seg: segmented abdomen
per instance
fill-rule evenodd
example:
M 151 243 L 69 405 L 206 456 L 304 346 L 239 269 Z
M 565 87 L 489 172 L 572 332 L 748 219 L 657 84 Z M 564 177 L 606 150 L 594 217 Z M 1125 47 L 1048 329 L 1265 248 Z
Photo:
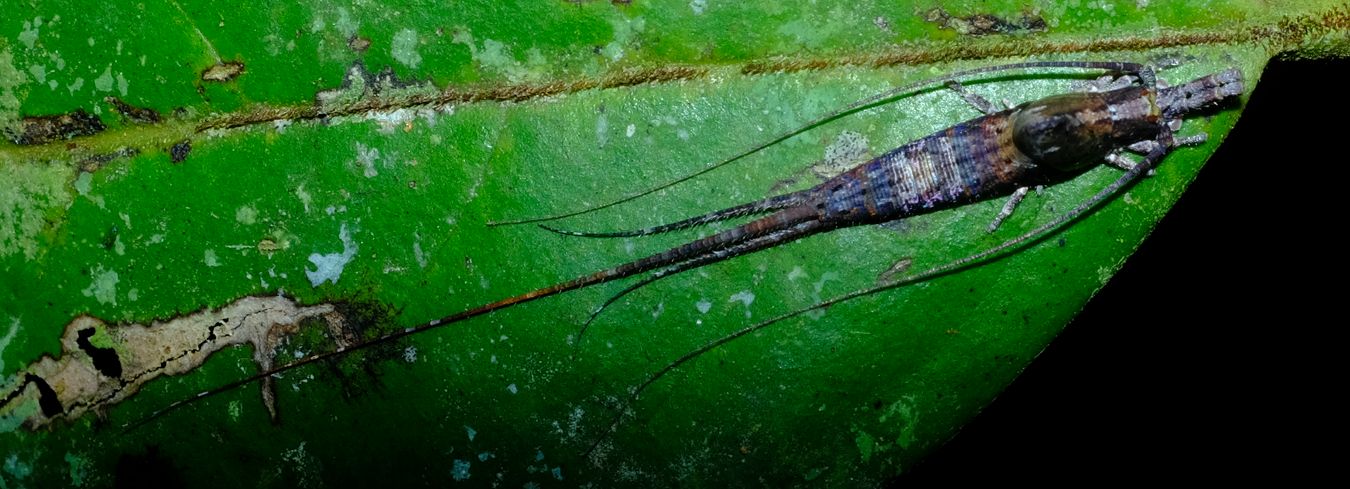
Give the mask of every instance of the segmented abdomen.
M 835 177 L 815 188 L 815 197 L 822 221 L 884 221 L 957 206 L 991 197 L 1010 193 L 1036 166 L 1013 145 L 1008 110 L 957 124 L 944 130 L 904 145 Z

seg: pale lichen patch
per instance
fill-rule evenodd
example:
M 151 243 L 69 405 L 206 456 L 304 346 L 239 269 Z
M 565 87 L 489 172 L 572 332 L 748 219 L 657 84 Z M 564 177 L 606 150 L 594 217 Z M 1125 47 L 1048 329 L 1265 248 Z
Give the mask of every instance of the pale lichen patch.
M 68 452 L 63 456 L 68 465 L 68 472 L 69 478 L 73 486 L 80 487 L 85 485 L 89 480 L 92 463 L 87 457 Z
M 417 68 L 423 59 L 417 50 L 419 40 L 417 32 L 414 30 L 405 28 L 396 33 L 391 43 L 391 54 L 393 58 L 409 68 Z
M 510 47 L 499 41 L 491 39 L 483 39 L 480 46 L 466 28 L 459 28 L 452 35 L 452 42 L 467 46 L 474 61 L 486 70 L 495 72 L 505 77 L 512 82 L 519 82 L 528 81 L 539 78 L 542 74 L 546 63 L 541 52 L 536 49 L 527 50 L 527 63 L 523 63 L 514 56 Z
M 99 77 L 95 78 L 94 83 L 95 88 L 100 91 L 107 92 L 112 90 L 115 82 L 115 78 L 111 70 L 111 65 L 108 65 Z
M 729 297 L 728 302 L 739 302 L 743 304 L 745 308 L 745 317 L 749 318 L 753 315 L 750 311 L 750 305 L 755 301 L 755 294 L 749 290 L 743 290 Z
M 19 88 L 27 82 L 27 77 L 13 64 L 14 60 L 11 51 L 5 46 L 0 43 L 0 133 L 13 133 L 19 130 L 21 101 L 24 94 L 19 92 Z
M 344 320 L 331 304 L 301 307 L 289 298 L 274 297 L 247 297 L 218 309 L 210 309 L 166 321 L 149 324 L 110 325 L 97 318 L 81 316 L 67 325 L 61 339 L 62 354 L 56 358 L 45 356 L 32 364 L 12 380 L 0 408 L 0 419 L 13 420 L 17 417 L 29 429 L 39 429 L 57 419 L 74 420 L 91 411 L 107 408 L 132 396 L 147 382 L 164 375 L 181 375 L 199 368 L 211 355 L 228 347 L 248 344 L 254 348 L 254 359 L 262 370 L 273 368 L 273 356 L 278 345 L 299 330 L 302 321 L 311 318 L 322 318 L 334 338 L 348 337 Z M 111 377 L 80 344 L 87 341 L 94 332 L 98 343 L 108 346 L 100 351 L 114 356 L 121 372 Z M 264 400 L 270 411 L 275 409 L 270 384 L 265 379 Z M 33 386 L 30 377 L 40 379 L 52 398 L 40 401 L 41 389 Z M 43 409 L 35 408 L 41 402 L 50 403 Z
M 90 285 L 81 292 L 85 297 L 92 297 L 101 304 L 109 304 L 116 305 L 116 287 L 119 281 L 119 277 L 116 271 L 112 270 L 106 270 L 99 264 L 91 273 L 92 280 Z
M 28 462 L 19 459 L 19 455 L 12 453 L 4 460 L 3 469 L 14 481 L 22 481 L 30 476 L 33 470 L 33 466 Z
M 420 233 L 414 233 L 415 240 L 413 244 L 414 257 L 420 269 L 421 268 L 426 268 L 429 263 L 428 259 L 421 245 Z
M 361 23 L 353 18 L 349 10 L 343 6 L 337 9 L 338 16 L 334 24 L 334 26 L 342 36 L 349 38 L 356 35 Z
M 40 248 L 39 240 L 44 230 L 53 224 L 46 218 L 49 213 L 69 206 L 72 196 L 67 187 L 69 169 L 57 166 L 39 165 L 26 162 L 14 162 L 0 157 L 0 259 L 20 252 L 27 260 L 35 259 Z
M 2 337 L 0 337 L 0 372 L 5 372 L 4 366 L 3 353 L 8 347 L 10 343 L 14 338 L 20 328 L 20 319 L 17 317 L 13 317 L 7 333 Z
M 313 270 L 306 269 L 305 273 L 312 286 L 316 287 L 325 282 L 331 282 L 336 284 L 345 266 L 356 254 L 358 247 L 347 228 L 346 224 L 341 224 L 339 236 L 343 244 L 343 251 L 339 253 L 320 254 L 316 253 L 310 255 L 307 259 L 317 267 Z
M 23 22 L 23 29 L 18 36 L 18 40 L 25 44 L 29 49 L 33 49 L 40 34 L 40 29 L 43 24 L 43 17 L 39 16 L 32 20 Z
M 689 3 L 690 7 L 695 15 L 702 15 L 705 11 L 707 7 L 707 0 L 691 0 Z
M 454 459 L 451 472 L 452 478 L 456 481 L 462 481 L 470 478 L 470 473 L 471 461 L 459 459 Z
M 250 206 L 245 205 L 237 209 L 236 214 L 236 221 L 244 225 L 251 225 L 257 223 L 258 214 L 257 210 Z
M 301 202 L 304 208 L 305 213 L 309 213 L 312 202 L 312 195 L 306 191 L 303 184 L 300 184 L 295 191 L 296 196 Z
M 823 160 L 812 168 L 812 172 L 822 179 L 827 179 L 838 175 L 849 169 L 866 161 L 870 156 L 870 147 L 868 139 L 862 134 L 851 131 L 842 131 L 830 145 L 826 147 Z
M 47 78 L 46 65 L 35 64 L 28 67 L 28 71 L 34 78 L 37 83 L 41 84 L 47 81 L 46 76 Z
M 372 146 L 366 146 L 360 142 L 356 142 L 356 158 L 354 161 L 355 165 L 362 171 L 363 176 L 370 178 L 378 176 L 378 171 L 375 164 L 380 157 L 380 152 L 379 148 Z
M 599 113 L 596 123 L 595 132 L 599 148 L 604 148 L 608 142 L 609 130 L 609 125 L 607 117 L 602 107 Z

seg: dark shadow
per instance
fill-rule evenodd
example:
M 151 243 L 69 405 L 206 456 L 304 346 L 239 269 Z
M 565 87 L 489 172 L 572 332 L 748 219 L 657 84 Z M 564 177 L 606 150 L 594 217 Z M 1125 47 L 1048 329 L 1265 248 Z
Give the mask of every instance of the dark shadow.
M 934 486 L 965 482 L 1032 483 L 1152 482 L 1165 480 L 1248 481 L 1255 477 L 1311 475 L 1316 467 L 1331 467 L 1330 455 L 1311 446 L 1319 437 L 1331 442 L 1332 397 L 1345 383 L 1334 363 L 1344 354 L 1330 335 L 1345 321 L 1334 309 L 1346 245 L 1338 236 L 1344 227 L 1345 170 L 1350 160 L 1340 143 L 1350 141 L 1344 115 L 1350 108 L 1343 84 L 1350 62 L 1274 62 L 1262 77 L 1238 125 L 1178 203 L 1123 269 L 1015 383 L 956 437 L 913 470 L 888 482 L 889 487 Z

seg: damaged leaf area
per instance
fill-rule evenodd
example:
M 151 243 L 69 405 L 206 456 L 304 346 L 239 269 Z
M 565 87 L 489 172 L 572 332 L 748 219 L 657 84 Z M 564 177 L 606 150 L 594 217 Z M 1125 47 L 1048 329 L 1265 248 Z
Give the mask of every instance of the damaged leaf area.
M 750 324 L 997 245 L 1076 206 L 1120 175 L 1107 167 L 1031 194 L 996 234 L 984 231 L 1002 203 L 990 201 L 894 223 L 829 232 L 657 281 L 615 302 L 580 335 L 593 310 L 631 282 L 601 284 L 449 325 L 436 318 L 637 259 L 724 229 L 727 224 L 645 238 L 585 239 L 497 222 L 577 211 L 688 175 L 860 98 L 958 70 L 1031 60 L 1114 60 L 1158 63 L 1160 81 L 1174 83 L 1236 67 L 1253 86 L 1269 56 L 1285 51 L 1342 52 L 1350 14 L 1331 1 L 1275 14 L 1258 1 L 1209 6 L 1126 1 L 1068 7 L 1059 2 L 668 2 L 302 2 L 224 7 L 191 0 L 98 8 L 65 0 L 10 8 L 0 28 L 0 317 L 0 487 L 119 485 L 119 468 L 145 463 L 188 486 L 319 487 L 329 485 L 627 486 L 882 485 L 938 446 L 1005 387 L 1103 284 L 1175 200 L 1238 117 L 1236 105 L 1185 122 L 1181 135 L 1210 134 L 1210 143 L 1171 154 L 1150 177 L 1056 235 L 961 273 L 812 312 L 720 346 L 668 373 L 632 400 L 633 390 L 679 357 Z M 611 231 L 651 226 L 809 186 L 907 142 L 980 115 L 959 97 L 940 87 L 918 91 L 816 126 L 728 166 L 633 202 L 549 224 L 570 230 Z M 965 88 L 1001 105 L 1063 93 L 1100 72 L 1032 70 L 964 80 Z M 252 375 L 299 362 L 304 365 L 245 383 Z
M 34 145 L 69 139 L 80 136 L 87 136 L 101 132 L 106 128 L 98 118 L 82 110 L 77 110 L 70 113 L 50 116 L 28 117 L 21 119 L 16 128 L 6 131 L 6 138 L 18 145 Z
M 347 341 L 351 336 L 341 315 L 330 305 L 300 307 L 289 299 L 277 297 L 247 297 L 223 307 L 152 324 L 110 325 L 97 318 L 82 316 L 68 324 L 61 338 L 62 351 L 58 357 L 45 357 L 24 368 L 18 384 L 9 386 L 0 404 L 0 427 L 20 423 L 28 429 L 37 429 L 59 420 L 75 421 L 88 412 L 105 410 L 139 391 L 145 383 L 166 375 L 180 375 L 194 371 L 212 355 L 225 348 L 240 345 L 252 345 L 254 359 L 260 370 L 271 369 L 277 345 L 296 333 L 306 319 L 315 319 L 325 323 L 332 337 Z M 263 389 L 263 401 L 271 413 L 275 411 L 275 395 L 268 382 Z

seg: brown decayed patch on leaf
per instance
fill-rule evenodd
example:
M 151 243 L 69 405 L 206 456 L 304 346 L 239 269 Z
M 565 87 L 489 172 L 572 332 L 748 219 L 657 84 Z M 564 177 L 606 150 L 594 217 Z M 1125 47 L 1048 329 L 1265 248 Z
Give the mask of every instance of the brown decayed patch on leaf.
M 127 119 L 136 123 L 159 123 L 162 119 L 159 113 L 152 109 L 133 106 L 116 97 L 110 96 L 103 99 L 115 109 L 119 113 Z
M 18 145 L 35 145 L 82 136 L 95 134 L 106 129 L 105 125 L 95 116 L 81 109 L 68 113 L 49 116 L 25 117 L 20 123 L 19 128 L 4 131 L 7 139 Z
M 22 424 L 31 429 L 43 428 L 58 419 L 74 420 L 91 411 L 106 409 L 132 396 L 147 382 L 164 375 L 181 375 L 197 369 L 213 354 L 229 347 L 248 344 L 254 348 L 253 358 L 261 370 L 273 368 L 273 355 L 278 345 L 299 331 L 302 321 L 310 318 L 321 320 L 341 347 L 349 336 L 343 315 L 332 305 L 300 306 L 288 298 L 272 297 L 247 297 L 218 309 L 203 311 L 162 322 L 149 324 L 110 325 L 97 318 L 82 315 L 68 324 L 61 339 L 63 353 L 57 358 L 45 356 L 28 366 L 0 398 L 0 416 L 27 415 Z M 103 358 L 99 366 L 89 354 L 91 330 L 100 332 L 108 345 L 96 348 L 104 356 L 115 354 L 120 375 L 109 377 L 111 358 Z M 263 381 L 263 399 L 270 412 L 275 416 L 275 399 L 270 382 Z M 25 408 L 25 404 L 44 403 L 43 409 Z M 44 384 L 51 389 L 39 389 Z
M 124 147 L 110 152 L 93 154 L 79 160 L 79 166 L 82 171 L 93 173 L 106 164 L 114 160 L 121 158 L 127 158 L 140 154 L 139 150 L 135 148 Z
M 925 20 L 938 25 L 941 28 L 953 30 L 961 34 L 976 36 L 995 34 L 1008 34 L 1045 31 L 1047 27 L 1046 21 L 1038 15 L 1033 13 L 1023 13 L 1020 18 L 1004 18 L 989 14 L 974 14 L 967 16 L 953 16 L 945 10 L 940 8 L 934 8 L 927 13 Z
M 364 53 L 371 46 L 371 42 L 369 38 L 358 36 L 352 36 L 348 41 L 348 47 L 353 51 L 359 53 Z
M 203 81 L 224 83 L 230 81 L 244 73 L 245 69 L 245 65 L 241 62 L 235 61 L 229 61 L 216 64 L 208 68 L 202 72 L 201 77 Z

